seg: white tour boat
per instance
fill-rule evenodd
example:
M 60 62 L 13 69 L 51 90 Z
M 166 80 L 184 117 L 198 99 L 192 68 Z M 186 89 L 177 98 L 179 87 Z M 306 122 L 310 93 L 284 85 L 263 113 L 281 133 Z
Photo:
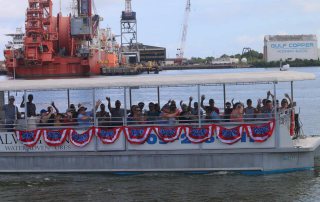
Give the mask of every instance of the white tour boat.
M 269 119 L 258 119 L 242 122 L 204 121 L 199 109 L 198 118 L 188 122 L 167 125 L 157 121 L 140 123 L 132 125 L 125 116 L 121 125 L 105 126 L 101 127 L 94 112 L 91 125 L 85 128 L 74 125 L 68 125 L 56 127 L 46 127 L 36 124 L 34 117 L 16 121 L 15 132 L 6 132 L 5 123 L 0 126 L 0 172 L 154 172 L 171 171 L 194 172 L 229 171 L 237 171 L 251 173 L 268 173 L 304 170 L 314 168 L 314 161 L 320 142 L 320 137 L 293 138 L 292 129 L 292 112 L 281 114 L 275 109 Z M 61 93 L 76 89 L 90 91 L 92 95 L 92 107 L 98 98 L 95 93 L 100 89 L 123 89 L 124 109 L 129 109 L 129 99 L 131 100 L 131 89 L 140 88 L 153 88 L 158 89 L 158 103 L 160 103 L 159 89 L 174 87 L 193 87 L 197 89 L 198 103 L 200 103 L 202 94 L 207 94 L 202 89 L 212 86 L 220 86 L 226 98 L 226 86 L 241 85 L 249 86 L 271 84 L 274 88 L 274 100 L 277 100 L 277 85 L 281 82 L 291 83 L 291 93 L 293 97 L 293 82 L 316 79 L 314 74 L 298 72 L 264 72 L 262 73 L 243 73 L 195 75 L 164 76 L 160 75 L 136 77 L 114 77 L 50 80 L 12 80 L 0 82 L 0 103 L 5 100 L 6 95 L 15 92 L 23 92 L 26 100 L 29 93 L 53 90 L 61 91 Z M 160 96 L 165 96 L 164 91 Z

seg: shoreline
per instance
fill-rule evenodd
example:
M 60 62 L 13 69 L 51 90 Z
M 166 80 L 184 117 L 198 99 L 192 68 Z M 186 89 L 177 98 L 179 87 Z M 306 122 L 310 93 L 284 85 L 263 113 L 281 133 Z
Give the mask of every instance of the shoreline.
M 214 65 L 179 65 L 181 66 L 176 65 L 174 66 L 159 66 L 160 70 L 167 70 L 165 71 L 172 70 L 192 70 L 211 69 L 249 69 L 253 68 L 262 69 L 278 69 L 281 67 L 277 66 L 271 67 L 267 67 L 248 65 L 218 65 L 220 66 Z M 291 68 L 310 68 L 308 67 L 315 68 L 319 68 L 320 66 L 298 66 L 300 67 L 291 66 Z

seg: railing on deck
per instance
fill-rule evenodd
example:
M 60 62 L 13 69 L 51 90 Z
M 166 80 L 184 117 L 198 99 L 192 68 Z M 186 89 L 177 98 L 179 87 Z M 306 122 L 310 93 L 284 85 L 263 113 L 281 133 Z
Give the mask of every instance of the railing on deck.
M 204 125 L 217 124 L 224 126 L 231 126 L 240 125 L 245 123 L 256 124 L 261 124 L 273 119 L 275 114 L 265 113 L 267 114 L 259 114 L 259 117 L 253 118 L 247 118 L 246 119 L 244 115 L 243 121 L 237 122 L 228 120 L 223 116 L 217 119 L 205 119 L 206 115 L 202 116 L 199 121 L 199 116 L 189 116 L 190 120 L 185 120 L 183 116 L 178 116 L 174 118 L 152 117 L 142 116 L 146 119 L 140 120 L 136 120 L 133 118 L 127 117 L 125 122 L 125 117 L 121 117 L 122 121 L 115 121 L 111 120 L 105 121 L 106 118 L 93 118 L 84 126 L 79 124 L 76 120 L 76 118 L 74 122 L 62 122 L 54 123 L 55 119 L 49 119 L 48 122 L 50 123 L 40 123 L 40 117 L 33 117 L 25 119 L 20 119 L 16 120 L 13 124 L 5 124 L 5 120 L 1 121 L 0 119 L 0 131 L 3 132 L 7 131 L 12 132 L 15 130 L 25 130 L 25 131 L 38 129 L 40 128 L 54 130 L 69 128 L 72 128 L 78 130 L 84 130 L 89 128 L 93 126 L 107 128 L 111 128 L 125 126 L 137 127 L 160 126 L 189 126 L 202 128 L 200 127 Z M 291 110 L 289 110 L 284 113 L 276 113 L 280 120 L 280 124 L 286 125 L 289 129 L 290 125 Z M 120 119 L 120 117 L 113 117 L 114 119 L 116 118 Z
M 39 123 L 40 117 L 34 117 L 26 119 L 19 119 L 13 124 L 9 126 L 3 123 L 0 124 L 0 132 L 12 132 L 17 131 L 17 138 L 30 137 L 30 134 L 36 135 L 40 130 L 40 136 L 44 137 L 44 133 L 55 136 L 57 130 L 60 135 L 66 130 L 69 135 L 63 140 L 68 142 L 69 148 L 74 148 L 66 151 L 78 151 L 80 150 L 69 146 L 72 144 L 76 147 L 82 148 L 81 151 L 102 151 L 117 150 L 125 151 L 138 149 L 147 150 L 173 150 L 173 148 L 177 150 L 182 149 L 215 149 L 238 148 L 276 148 L 278 135 L 277 131 L 270 128 L 271 134 L 266 140 L 274 134 L 276 134 L 272 139 L 263 146 L 256 142 L 245 132 L 245 128 L 249 125 L 261 127 L 268 126 L 272 123 L 278 123 L 271 120 L 280 120 L 280 124 L 286 123 L 281 120 L 290 114 L 274 113 L 271 114 L 265 114 L 265 118 L 245 118 L 240 122 L 232 122 L 224 116 L 218 119 L 206 119 L 203 115 L 199 121 L 199 116 L 190 116 L 191 120 L 180 120 L 182 117 L 173 118 L 169 120 L 162 117 L 148 117 L 149 119 L 137 120 L 121 117 L 122 121 L 112 121 L 112 118 L 92 118 L 88 124 L 83 126 L 75 122 L 65 123 Z M 223 142 L 216 129 L 218 127 L 222 130 L 227 130 L 232 131 L 237 128 L 236 132 L 238 139 L 232 143 L 241 142 L 244 144 L 238 144 L 234 147 L 230 147 L 228 141 Z M 140 143 L 134 142 L 130 138 L 134 137 L 134 133 L 141 130 L 153 130 Z M 171 141 L 165 142 L 160 135 L 162 129 L 163 131 L 170 130 L 179 131 L 181 133 L 175 132 L 178 136 Z M 82 135 L 88 136 L 91 130 L 90 141 L 80 146 L 76 144 L 72 138 L 81 138 Z M 101 135 L 109 136 L 111 132 L 114 138 L 116 129 L 120 131 L 115 141 L 106 138 L 107 144 L 101 139 Z M 199 131 L 200 136 L 205 130 L 205 140 L 197 142 L 197 139 L 192 140 L 189 138 L 198 138 L 190 131 Z M 27 146 L 25 152 L 33 148 L 36 144 L 29 146 L 30 142 L 24 142 L 20 140 L 23 144 Z M 44 150 L 48 152 L 55 151 L 55 145 L 53 148 Z M 219 144 L 213 144 L 216 139 L 220 139 Z M 209 138 L 207 135 L 208 131 L 213 131 Z M 174 146 L 165 145 L 172 141 Z M 92 142 L 89 147 L 83 148 L 86 145 Z M 135 147 L 138 143 L 142 147 Z M 93 131 L 99 131 L 93 135 Z M 10 133 L 1 133 L 3 135 Z M 110 144 L 113 145 L 110 150 Z M 47 140 L 43 140 L 48 144 Z

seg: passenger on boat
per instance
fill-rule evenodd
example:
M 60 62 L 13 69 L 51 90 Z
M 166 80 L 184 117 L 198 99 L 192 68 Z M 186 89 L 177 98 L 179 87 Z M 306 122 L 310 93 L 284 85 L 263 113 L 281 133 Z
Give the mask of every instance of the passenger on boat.
M 173 101 L 169 100 L 169 101 L 162 109 L 161 117 L 165 120 L 166 120 L 166 124 L 171 125 L 169 126 L 176 125 L 177 121 L 177 117 L 179 116 L 180 112 L 177 108 L 176 105 L 175 101 Z
M 201 98 L 201 107 L 205 110 L 206 114 L 206 119 L 208 120 L 212 119 L 216 119 L 220 118 L 219 115 L 220 114 L 219 109 L 215 107 L 215 103 L 213 99 L 210 99 L 209 102 L 209 106 L 204 106 L 205 95 L 202 95 Z
M 108 108 L 111 114 L 111 121 L 113 126 L 122 126 L 123 124 L 123 118 L 126 114 L 124 109 L 120 108 L 121 107 L 121 103 L 118 99 L 115 103 L 115 108 L 112 108 L 111 105 L 111 101 L 110 97 L 106 97 L 106 99 L 108 102 Z
M 189 112 L 189 109 L 187 105 L 182 102 L 184 101 L 181 101 L 180 104 L 181 108 L 181 112 L 179 116 L 179 123 L 190 123 L 191 119 L 192 121 L 192 115 L 190 110 Z
M 289 109 L 291 107 L 295 107 L 291 97 L 290 98 L 289 94 L 288 95 L 286 92 L 285 97 L 289 102 L 288 105 Z
M 28 97 L 28 102 L 26 103 L 27 105 L 27 117 L 35 117 L 36 115 L 36 106 L 33 102 L 32 104 L 33 99 L 33 95 L 31 94 L 29 94 Z M 22 100 L 22 101 L 20 105 L 20 108 L 25 108 L 25 98 L 23 95 Z
M 98 125 L 101 126 L 106 126 L 110 125 L 110 122 L 111 118 L 109 113 L 107 112 L 104 104 L 100 104 L 100 112 L 99 110 L 96 114 L 96 118 L 98 119 Z
M 242 103 L 239 102 L 235 104 L 235 110 L 234 108 L 230 116 L 230 121 L 233 122 L 243 122 L 243 120 L 244 108 Z
M 155 103 L 154 107 L 155 105 L 155 110 L 159 115 L 160 117 L 161 112 L 161 108 L 159 104 L 160 103 Z
M 256 109 L 261 113 L 264 109 L 266 106 L 267 99 L 262 99 L 264 100 L 258 99 L 257 104 L 257 105 Z
M 271 96 L 272 99 L 271 100 L 275 100 L 274 99 L 275 96 L 270 92 L 272 91 L 268 91 L 267 94 L 267 98 L 265 99 L 270 100 L 270 98 Z
M 70 104 L 70 105 L 67 111 L 68 113 L 68 111 L 71 112 L 72 116 L 73 119 L 77 119 L 78 115 L 78 113 L 74 104 Z
M 59 112 L 59 111 L 55 106 L 54 102 L 52 102 L 51 106 L 48 107 L 47 110 L 43 109 L 40 111 L 40 125 L 38 126 L 42 127 L 53 126 L 55 121 L 55 115 L 54 108 L 58 114 Z
M 91 122 L 92 116 L 92 112 L 86 112 L 87 108 L 82 105 L 80 105 L 78 109 L 78 125 L 81 127 L 89 127 L 93 124 Z
M 49 115 L 47 111 L 44 109 L 43 108 L 40 112 L 40 120 L 39 127 L 46 126 L 46 122 L 47 124 L 49 117 L 50 119 L 51 114 Z
M 74 109 L 70 108 L 69 108 L 66 113 L 63 119 L 64 126 L 72 126 L 77 125 L 77 118 L 74 118 L 73 112 L 74 114 Z
M 13 96 L 9 96 L 9 103 L 7 104 L 2 106 L 2 111 L 4 111 L 5 117 L 5 127 L 7 130 L 7 132 L 13 132 L 14 125 L 16 120 L 20 118 L 20 114 L 18 110 L 18 107 L 14 105 L 15 99 L 15 97 Z
M 193 97 L 190 97 L 189 100 L 189 107 L 188 105 L 189 111 L 190 111 L 192 116 L 191 118 L 193 119 L 197 119 L 199 118 L 198 115 L 199 106 L 198 102 L 194 102 L 193 107 L 193 108 L 191 107 L 193 99 Z M 200 109 L 200 115 L 202 118 L 203 114 L 203 110 L 201 109 Z
M 265 109 L 264 107 L 263 110 L 261 112 L 263 117 L 266 118 L 270 119 L 271 118 L 273 117 L 274 112 L 275 108 L 274 108 L 271 100 L 267 100 L 266 105 Z
M 133 117 L 135 108 L 137 105 L 132 105 L 130 109 L 130 113 L 128 114 L 128 118 L 129 118 Z
M 144 115 L 144 109 L 143 111 L 145 104 L 143 102 L 139 102 L 138 105 L 140 109 L 140 110 Z
M 292 101 L 289 95 L 287 94 L 285 94 L 285 98 L 283 99 L 282 99 L 281 103 L 281 107 L 279 108 L 279 112 L 283 114 L 285 114 L 289 113 L 289 109 L 293 107 Z
M 149 111 L 146 112 L 147 120 L 149 124 L 153 124 L 157 119 L 158 121 L 161 112 L 157 111 L 156 109 L 156 105 L 152 102 L 150 102 L 149 105 Z
M 146 117 L 142 115 L 141 108 L 137 105 L 133 105 L 131 109 L 132 109 L 132 110 L 131 114 L 132 113 L 130 117 L 128 117 L 128 123 L 131 125 L 136 125 L 145 124 L 146 122 Z
M 226 102 L 225 107 L 224 114 L 224 118 L 225 120 L 223 121 L 229 122 L 230 121 L 230 117 L 233 110 L 233 108 L 231 108 L 231 103 L 230 102 Z
M 50 115 L 49 119 L 47 120 L 48 126 L 53 126 L 54 124 L 56 115 L 59 114 L 59 111 L 57 107 L 56 108 L 54 101 L 53 103 L 52 101 L 51 106 L 48 107 L 48 111 Z
M 64 125 L 64 115 L 59 113 L 58 112 L 55 116 L 54 125 L 55 127 L 59 127 Z
M 244 115 L 245 121 L 248 121 L 249 122 L 254 120 L 255 116 L 256 110 L 252 105 L 252 103 L 253 103 L 251 99 L 248 99 L 247 102 L 247 106 L 244 110 Z
M 93 124 L 92 121 L 93 115 L 97 110 L 98 108 L 101 104 L 102 103 L 101 100 L 98 100 L 95 105 L 94 109 L 91 109 L 93 110 L 86 112 L 87 108 L 82 105 L 79 106 L 78 111 L 78 125 L 81 127 L 89 127 Z

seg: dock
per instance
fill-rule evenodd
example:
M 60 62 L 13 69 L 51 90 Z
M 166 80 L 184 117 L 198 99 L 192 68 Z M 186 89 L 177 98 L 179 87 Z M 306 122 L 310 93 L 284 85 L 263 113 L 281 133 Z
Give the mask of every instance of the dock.
M 145 73 L 149 74 L 152 73 L 157 74 L 162 70 L 158 67 L 119 67 L 115 68 L 101 68 L 101 75 L 108 76 L 128 75 L 137 75 Z

